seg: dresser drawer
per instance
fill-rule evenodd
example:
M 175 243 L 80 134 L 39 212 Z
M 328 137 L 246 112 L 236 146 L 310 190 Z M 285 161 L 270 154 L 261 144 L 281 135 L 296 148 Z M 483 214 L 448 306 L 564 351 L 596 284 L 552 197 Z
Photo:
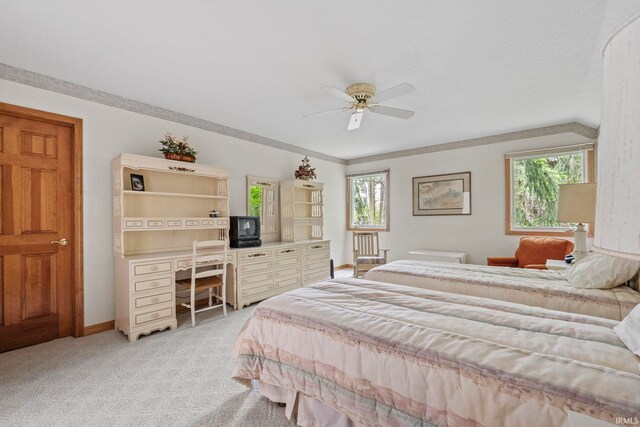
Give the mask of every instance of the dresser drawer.
M 330 246 L 329 242 L 325 242 L 321 243 L 313 244 L 308 244 L 304 246 L 304 252 L 318 252 L 329 251 L 330 247 Z
M 250 296 L 266 292 L 268 292 L 272 291 L 273 287 L 271 284 L 266 284 L 268 285 L 263 285 L 259 286 L 249 289 L 243 289 L 241 292 L 241 297 L 250 297 Z
M 240 269 L 241 274 L 248 274 L 260 272 L 265 271 L 271 271 L 273 267 L 273 261 L 260 261 L 262 262 L 257 262 L 241 266 Z
M 174 308 L 171 306 L 152 311 L 135 315 L 135 324 L 139 325 L 164 319 L 173 317 Z
M 243 290 L 245 289 L 252 288 L 264 285 L 273 285 L 273 273 L 268 272 L 270 273 L 266 273 L 248 276 L 241 276 L 240 281 L 240 286 Z
M 173 301 L 172 292 L 166 292 L 161 294 L 143 297 L 135 298 L 134 305 L 135 308 L 140 308 L 148 306 L 155 304 L 159 304 L 161 303 Z
M 143 226 L 143 221 L 141 220 L 124 220 L 124 228 L 130 229 L 131 228 L 142 228 Z
M 276 258 L 284 257 L 288 257 L 298 255 L 302 252 L 301 247 L 286 247 L 284 248 L 276 249 L 275 252 Z
M 297 267 L 294 267 L 282 269 L 275 271 L 275 277 L 276 279 L 280 278 L 284 278 L 292 276 L 299 276 L 301 272 L 301 268 L 299 266 L 295 266 Z
M 328 279 L 330 276 L 330 272 L 328 268 L 324 270 L 313 271 L 303 275 L 303 283 L 306 284 L 315 282 L 320 281 L 324 279 Z
M 193 220 L 185 220 L 185 226 L 192 227 L 196 227 L 200 224 L 199 223 L 197 219 Z
M 168 227 L 181 227 L 182 225 L 182 220 L 177 220 L 171 219 L 173 220 L 167 220 L 166 223 Z
M 303 256 L 304 263 L 322 261 L 329 261 L 329 253 L 327 252 L 322 252 L 318 253 L 310 253 Z
M 159 289 L 172 286 L 174 282 L 172 277 L 171 276 L 167 277 L 164 277 L 148 280 L 134 282 L 134 291 L 139 292 L 148 290 L 153 289 Z
M 275 289 L 279 289 L 287 287 L 300 287 L 301 283 L 301 278 L 298 274 L 298 276 L 289 278 L 287 279 L 276 280 L 275 283 Z
M 162 228 L 164 225 L 164 221 L 162 220 L 147 220 L 147 227 L 150 228 Z
M 213 219 L 205 219 L 201 220 L 201 225 L 204 226 L 211 226 L 215 225 L 215 220 Z
M 134 275 L 140 275 L 156 273 L 171 271 L 172 269 L 172 262 L 157 262 L 159 263 L 146 264 L 142 264 L 134 265 Z
M 240 255 L 240 262 L 250 262 L 265 259 L 271 258 L 273 255 L 273 251 L 269 250 L 257 250 L 259 251 L 243 252 Z
M 229 224 L 229 220 L 225 218 L 226 219 L 216 219 L 215 221 L 215 225 L 220 226 L 228 226 Z
M 300 265 L 301 263 L 301 257 L 292 257 L 288 258 L 282 258 L 280 259 L 276 258 L 275 264 L 276 268 L 277 268 Z
M 224 258 L 224 254 L 221 253 L 217 254 L 212 254 L 210 255 L 204 254 L 198 257 L 198 267 L 207 265 L 211 264 L 215 264 L 222 263 Z M 176 261 L 176 265 L 177 269 L 182 270 L 186 269 L 191 268 L 192 264 L 192 258 L 190 257 L 186 259 L 181 259 Z

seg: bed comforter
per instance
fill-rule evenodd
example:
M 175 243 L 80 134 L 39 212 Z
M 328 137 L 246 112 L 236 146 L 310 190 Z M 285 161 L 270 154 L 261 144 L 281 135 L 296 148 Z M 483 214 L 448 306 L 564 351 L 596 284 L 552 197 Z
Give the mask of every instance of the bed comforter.
M 615 321 L 475 297 L 356 279 L 341 279 L 312 285 L 283 294 L 260 303 L 239 334 L 234 347 L 234 379 L 248 385 L 253 379 L 313 398 L 366 426 L 566 426 L 569 410 L 615 424 L 616 417 L 632 417 L 640 415 L 640 360 L 627 349 L 612 331 Z
M 640 293 L 626 286 L 621 286 L 611 289 L 582 289 L 572 287 L 559 271 L 484 266 L 478 265 L 428 262 L 423 261 L 399 260 L 373 269 L 366 273 L 364 278 L 375 281 L 399 284 L 466 295 L 472 295 L 574 313 L 583 314 L 617 320 L 622 320 L 640 301 Z

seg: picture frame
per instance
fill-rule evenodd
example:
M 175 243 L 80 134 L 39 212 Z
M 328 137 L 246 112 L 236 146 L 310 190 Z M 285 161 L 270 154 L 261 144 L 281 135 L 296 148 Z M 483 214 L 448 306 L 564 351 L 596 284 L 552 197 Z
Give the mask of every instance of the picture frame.
M 415 177 L 412 179 L 413 197 L 413 216 L 463 215 L 471 215 L 471 172 L 461 172 L 457 173 Z
M 130 174 L 131 184 L 131 189 L 134 191 L 145 191 L 144 177 L 143 175 L 135 174 Z

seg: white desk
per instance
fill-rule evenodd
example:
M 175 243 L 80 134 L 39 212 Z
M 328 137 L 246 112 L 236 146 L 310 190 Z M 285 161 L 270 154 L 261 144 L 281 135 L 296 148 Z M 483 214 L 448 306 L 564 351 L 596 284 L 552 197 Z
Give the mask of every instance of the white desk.
M 409 254 L 411 259 L 439 262 L 461 263 L 462 264 L 466 263 L 466 253 L 452 252 L 439 251 L 423 250 L 418 250 L 414 251 L 410 251 Z
M 329 277 L 330 240 L 310 240 L 301 242 L 285 243 L 281 242 L 264 244 L 260 247 L 231 249 L 227 256 L 227 273 L 226 288 L 227 302 L 237 309 L 252 303 Z M 185 274 L 190 270 L 192 252 L 189 250 L 116 257 L 116 328 L 126 334 L 131 342 L 136 341 L 140 335 L 163 329 L 177 327 L 175 279 L 176 275 Z

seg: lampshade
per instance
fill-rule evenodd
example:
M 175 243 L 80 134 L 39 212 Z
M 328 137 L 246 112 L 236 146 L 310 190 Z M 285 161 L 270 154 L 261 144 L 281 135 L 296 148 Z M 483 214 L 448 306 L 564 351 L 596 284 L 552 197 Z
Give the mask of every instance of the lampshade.
M 560 185 L 557 216 L 557 221 L 567 223 L 591 223 L 595 222 L 596 192 L 596 184 L 583 183 L 579 184 L 568 184 Z
M 597 209 L 593 250 L 599 252 L 640 260 L 640 168 L 638 160 L 640 156 L 640 77 L 640 21 L 637 17 L 611 37 L 604 50 L 602 113 L 598 147 Z

